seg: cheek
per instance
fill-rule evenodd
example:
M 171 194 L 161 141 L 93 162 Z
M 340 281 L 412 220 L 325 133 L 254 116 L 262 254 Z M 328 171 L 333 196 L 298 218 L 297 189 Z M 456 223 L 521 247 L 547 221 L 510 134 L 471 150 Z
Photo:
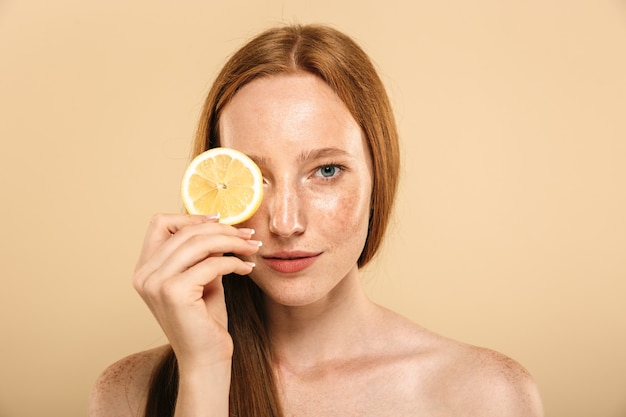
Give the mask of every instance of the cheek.
M 312 199 L 309 214 L 309 221 L 314 221 L 316 225 L 315 227 L 324 232 L 345 238 L 365 236 L 367 232 L 370 208 L 370 193 L 363 189 L 357 186 L 340 192 L 329 194 L 319 198 Z

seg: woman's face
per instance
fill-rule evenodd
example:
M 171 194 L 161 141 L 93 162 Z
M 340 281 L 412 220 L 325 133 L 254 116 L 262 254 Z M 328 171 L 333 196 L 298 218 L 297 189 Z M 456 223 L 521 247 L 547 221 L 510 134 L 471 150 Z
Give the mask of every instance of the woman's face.
M 224 109 L 220 121 L 220 145 L 236 149 L 248 154 L 259 166 L 265 178 L 265 195 L 261 206 L 254 216 L 241 226 L 255 228 L 255 239 L 264 242 L 259 252 L 248 259 L 257 264 L 250 276 L 271 300 L 282 305 L 297 306 L 310 304 L 339 294 L 338 285 L 347 276 L 357 277 L 357 261 L 367 237 L 372 187 L 372 163 L 361 129 L 341 100 L 323 80 L 310 74 L 300 73 L 260 78 L 244 86 Z

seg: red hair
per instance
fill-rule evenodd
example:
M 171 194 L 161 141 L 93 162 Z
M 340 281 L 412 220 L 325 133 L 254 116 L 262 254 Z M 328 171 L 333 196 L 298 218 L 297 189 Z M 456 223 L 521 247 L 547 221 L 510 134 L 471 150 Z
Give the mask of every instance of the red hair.
M 205 101 L 193 148 L 193 156 L 220 144 L 219 120 L 221 113 L 240 88 L 258 78 L 297 72 L 312 73 L 324 80 L 339 96 L 363 131 L 373 164 L 373 184 L 368 236 L 358 261 L 360 268 L 371 260 L 381 245 L 392 211 L 399 175 L 399 151 L 398 136 L 392 109 L 383 84 L 368 56 L 351 38 L 333 28 L 319 25 L 296 25 L 270 29 L 253 38 L 229 59 L 217 77 Z M 231 416 L 276 417 L 282 415 L 271 365 L 271 353 L 265 328 L 262 294 L 253 282 L 245 277 L 232 276 L 223 280 L 229 320 L 229 328 L 235 347 L 233 356 L 230 401 Z M 157 368 L 152 381 L 146 413 L 147 417 L 173 415 L 176 394 L 177 374 L 175 357 L 171 351 Z

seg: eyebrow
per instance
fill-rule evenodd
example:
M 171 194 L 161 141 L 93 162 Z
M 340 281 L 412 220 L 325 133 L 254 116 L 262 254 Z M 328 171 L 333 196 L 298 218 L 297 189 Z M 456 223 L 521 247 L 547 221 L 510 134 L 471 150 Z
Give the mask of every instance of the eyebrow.
M 302 151 L 298 157 L 298 160 L 301 162 L 329 157 L 346 157 L 350 155 L 348 152 L 342 149 L 333 147 L 325 147 L 327 148 L 314 149 L 307 151 Z
M 298 155 L 298 161 L 301 162 L 331 157 L 350 157 L 350 153 L 342 149 L 333 147 L 327 147 L 323 148 L 307 150 L 302 152 Z M 262 166 L 266 166 L 271 165 L 271 157 L 260 156 L 252 154 L 247 154 L 257 165 Z

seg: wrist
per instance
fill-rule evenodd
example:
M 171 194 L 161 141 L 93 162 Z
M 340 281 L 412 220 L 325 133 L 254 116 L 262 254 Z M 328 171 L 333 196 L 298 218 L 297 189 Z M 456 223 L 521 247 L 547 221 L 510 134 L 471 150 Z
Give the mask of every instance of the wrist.
M 212 366 L 179 368 L 179 378 L 178 395 L 176 407 L 175 417 L 227 417 L 229 408 L 229 396 L 231 376 L 231 365 L 230 361 L 223 361 L 210 365 Z

